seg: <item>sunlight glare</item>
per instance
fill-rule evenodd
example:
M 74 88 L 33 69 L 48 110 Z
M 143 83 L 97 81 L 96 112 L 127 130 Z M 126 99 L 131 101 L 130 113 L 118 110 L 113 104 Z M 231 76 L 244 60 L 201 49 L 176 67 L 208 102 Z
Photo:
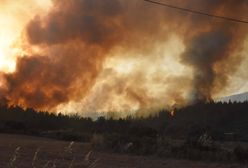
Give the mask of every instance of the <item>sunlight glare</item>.
M 4 2 L 0 4 L 0 26 L 1 24 L 0 31 L 0 71 L 7 72 L 11 72 L 15 71 L 15 66 L 17 57 L 22 56 L 22 51 L 21 46 L 16 45 L 17 41 L 21 41 L 20 39 L 26 24 L 33 18 L 36 14 L 43 13 L 48 10 L 51 6 L 51 0 L 45 0 L 41 2 L 42 1 L 34 0 L 26 0 L 28 1 L 21 0 L 18 0 L 14 1 L 4 1 Z

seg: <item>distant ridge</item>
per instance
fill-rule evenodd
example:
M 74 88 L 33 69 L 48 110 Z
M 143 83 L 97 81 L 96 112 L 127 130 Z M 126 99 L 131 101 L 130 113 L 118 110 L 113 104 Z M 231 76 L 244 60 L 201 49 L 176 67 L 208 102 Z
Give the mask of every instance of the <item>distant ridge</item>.
M 223 98 L 216 99 L 216 102 L 240 102 L 240 103 L 248 101 L 248 92 L 244 92 L 244 93 L 237 94 L 225 97 L 221 97 Z

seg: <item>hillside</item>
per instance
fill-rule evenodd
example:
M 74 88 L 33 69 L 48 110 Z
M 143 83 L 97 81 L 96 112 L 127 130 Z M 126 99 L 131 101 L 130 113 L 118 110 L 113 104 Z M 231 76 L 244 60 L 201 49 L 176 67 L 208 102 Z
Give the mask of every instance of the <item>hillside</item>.
M 240 102 L 240 103 L 248 101 L 248 92 L 244 92 L 246 93 L 242 93 L 229 96 L 218 99 L 215 101 L 226 102 Z

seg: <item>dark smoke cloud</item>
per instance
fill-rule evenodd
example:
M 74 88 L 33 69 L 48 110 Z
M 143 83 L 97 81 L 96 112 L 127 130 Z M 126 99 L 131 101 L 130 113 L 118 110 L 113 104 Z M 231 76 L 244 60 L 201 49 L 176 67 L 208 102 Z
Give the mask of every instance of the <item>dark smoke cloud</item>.
M 147 58 L 151 64 L 162 59 L 152 56 L 157 46 L 168 39 L 171 34 L 175 34 L 181 38 L 185 46 L 185 50 L 181 57 L 181 62 L 193 69 L 193 79 L 189 79 L 190 73 L 183 76 L 171 76 L 160 74 L 158 78 L 166 85 L 170 86 L 156 98 L 149 94 L 149 87 L 145 86 L 148 81 L 145 67 L 137 69 L 132 75 L 125 77 L 110 73 L 113 78 L 103 85 L 94 100 L 97 105 L 102 107 L 112 100 L 113 95 L 122 95 L 130 102 L 138 102 L 140 107 L 149 108 L 158 101 L 160 105 L 167 102 L 161 98 L 170 97 L 177 104 L 184 104 L 188 101 L 182 95 L 189 89 L 193 90 L 190 96 L 195 97 L 193 101 L 200 100 L 207 101 L 211 100 L 212 96 L 227 85 L 229 77 L 237 68 L 238 63 L 242 60 L 242 56 L 234 54 L 240 48 L 247 32 L 243 25 L 216 19 L 189 14 L 168 9 L 144 2 L 121 0 L 54 0 L 52 10 L 44 17 L 36 16 L 27 25 L 25 31 L 25 38 L 28 42 L 28 50 L 32 51 L 32 47 L 38 47 L 39 51 L 35 54 L 31 52 L 26 57 L 20 57 L 17 61 L 16 72 L 2 75 L 6 83 L 2 92 L 5 99 L 12 105 L 18 105 L 45 110 L 56 110 L 57 106 L 82 99 L 87 96 L 92 88 L 97 85 L 99 75 L 103 70 L 103 65 L 106 60 L 118 47 L 127 53 L 132 52 Z M 187 1 L 177 0 L 180 5 L 231 17 L 242 17 L 248 10 L 247 0 L 221 0 L 199 1 L 195 0 Z M 129 108 L 130 104 L 125 106 Z
M 31 44 L 59 44 L 64 43 L 70 41 L 78 40 L 84 43 L 93 44 L 99 44 L 107 46 L 106 42 L 107 43 L 111 43 L 116 40 L 120 36 L 119 31 L 119 25 L 115 22 L 121 14 L 122 10 L 120 3 L 118 1 L 108 0 L 103 1 L 89 0 L 55 0 L 54 3 L 54 10 L 44 19 L 37 16 L 28 24 L 27 29 L 27 35 L 29 40 Z
M 95 0 L 55 0 L 51 11 L 44 17 L 37 16 L 29 22 L 26 28 L 26 38 L 29 44 L 26 48 L 39 47 L 38 54 L 30 54 L 17 60 L 16 72 L 4 75 L 7 82 L 6 96 L 10 104 L 32 107 L 44 110 L 53 110 L 59 105 L 70 101 L 79 99 L 85 96 L 94 84 L 97 76 L 101 70 L 104 61 L 110 50 L 114 47 L 122 44 L 131 50 L 132 48 L 145 49 L 144 44 L 148 46 L 154 41 L 147 37 L 148 43 L 138 39 L 157 25 L 149 26 L 149 20 L 143 21 L 140 14 L 135 16 L 138 12 L 133 7 L 132 1 L 128 7 L 128 1 L 108 0 L 103 1 Z M 145 19 L 152 19 L 151 14 L 146 14 Z
M 35 45 L 41 47 L 41 55 L 31 55 L 20 58 L 17 61 L 16 72 L 4 75 L 7 82 L 7 92 L 6 96 L 10 103 L 24 106 L 33 107 L 39 109 L 51 110 L 59 104 L 70 101 L 72 99 L 85 95 L 93 84 L 96 77 L 101 68 L 104 59 L 109 49 L 113 46 L 116 41 L 120 40 L 122 35 L 119 31 L 120 29 L 117 20 L 122 10 L 119 2 L 111 0 L 102 1 L 82 0 L 59 0 L 53 2 L 54 6 L 50 13 L 44 18 L 37 16 L 29 22 L 26 28 L 26 36 L 30 45 Z
M 193 87 L 195 95 L 195 99 L 206 101 L 211 101 L 212 90 L 214 85 L 214 83 L 217 77 L 214 67 L 218 61 L 222 61 L 228 55 L 227 51 L 230 43 L 230 37 L 222 31 L 210 32 L 202 33 L 201 35 L 194 38 L 192 40 L 183 54 L 182 57 L 183 62 L 193 67 L 194 71 L 194 87 Z M 222 75 L 227 75 L 223 73 Z
M 193 68 L 193 85 L 190 102 L 201 101 L 213 101 L 213 95 L 219 92 L 228 85 L 230 76 L 238 69 L 238 67 L 244 56 L 234 53 L 242 50 L 243 43 L 246 37 L 247 32 L 246 25 L 223 20 L 213 19 L 196 15 L 191 17 L 191 23 L 194 29 L 186 31 L 188 32 L 185 38 L 186 49 L 181 58 L 181 62 Z M 193 0 L 186 5 L 193 9 L 199 9 L 200 5 L 201 10 L 209 13 L 213 13 L 221 16 L 225 16 L 233 18 L 239 18 L 244 20 L 248 19 L 243 17 L 248 8 L 248 2 L 244 0 L 240 0 L 236 1 L 232 0 L 225 1 L 221 0 L 214 1 L 197 1 Z

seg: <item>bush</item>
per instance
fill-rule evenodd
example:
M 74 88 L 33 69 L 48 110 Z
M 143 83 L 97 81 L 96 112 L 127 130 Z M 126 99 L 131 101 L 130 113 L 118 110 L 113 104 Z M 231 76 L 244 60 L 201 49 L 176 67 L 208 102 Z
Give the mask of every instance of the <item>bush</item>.
M 235 155 L 237 160 L 241 162 L 248 162 L 248 150 L 243 148 L 240 146 L 239 146 L 235 148 L 233 152 Z
M 96 149 L 101 150 L 106 148 L 105 145 L 104 139 L 105 140 L 103 135 L 99 134 L 93 134 L 92 138 L 91 139 L 91 143 L 92 147 Z

